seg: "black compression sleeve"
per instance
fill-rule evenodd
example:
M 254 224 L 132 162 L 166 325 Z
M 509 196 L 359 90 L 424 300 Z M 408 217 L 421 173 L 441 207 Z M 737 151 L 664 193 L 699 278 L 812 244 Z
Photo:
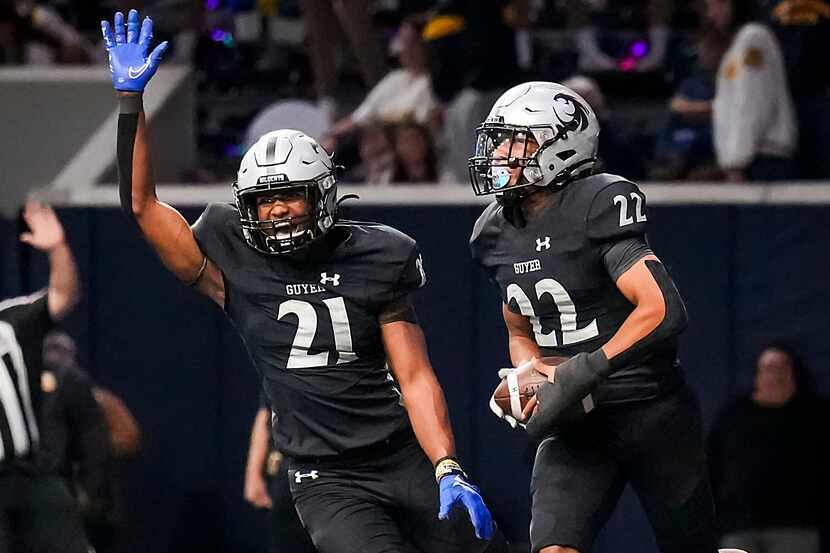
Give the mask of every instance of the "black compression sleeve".
M 625 366 L 646 355 L 662 342 L 678 335 L 686 328 L 688 317 L 683 301 L 671 278 L 661 262 L 654 260 L 646 260 L 645 264 L 660 288 L 665 303 L 665 313 L 662 321 L 653 331 L 624 351 L 610 359 L 610 367 L 612 372 Z
M 130 218 L 133 218 L 132 202 L 132 171 L 133 151 L 137 129 L 138 119 L 138 114 L 120 114 L 118 122 L 117 141 L 117 155 L 118 165 L 120 201 L 122 209 Z
M 132 172 L 133 154 L 137 131 L 139 114 L 143 110 L 141 96 L 130 95 L 119 97 L 119 104 L 120 112 L 118 121 L 117 140 L 117 160 L 119 179 L 119 193 L 122 210 L 133 219 L 132 200 Z
M 603 254 L 603 261 L 608 273 L 615 282 L 632 266 L 646 255 L 652 255 L 653 252 L 643 236 L 637 236 L 624 239 L 608 244 Z

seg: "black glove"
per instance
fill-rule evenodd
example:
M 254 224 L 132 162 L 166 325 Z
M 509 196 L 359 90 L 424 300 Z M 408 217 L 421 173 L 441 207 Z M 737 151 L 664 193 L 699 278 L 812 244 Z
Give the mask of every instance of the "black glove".
M 537 391 L 538 408 L 526 425 L 526 430 L 531 437 L 538 440 L 547 436 L 558 426 L 568 423 L 572 423 L 583 417 L 588 410 L 582 401 L 612 372 L 608 360 L 600 348 L 592 353 L 580 353 L 569 359 L 557 367 L 553 382 L 546 383 Z

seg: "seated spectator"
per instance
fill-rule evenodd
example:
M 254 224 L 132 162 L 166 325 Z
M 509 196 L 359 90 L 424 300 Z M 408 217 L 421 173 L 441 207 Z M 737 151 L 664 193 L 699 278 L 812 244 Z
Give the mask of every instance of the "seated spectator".
M 372 185 L 387 184 L 391 182 L 395 167 L 395 152 L 388 130 L 381 123 L 372 123 L 362 127 L 360 134 L 359 152 L 361 163 L 344 174 L 343 180 L 349 182 L 363 183 Z
M 699 36 L 696 68 L 692 74 L 681 82 L 669 103 L 669 117 L 666 125 L 657 136 L 655 163 L 650 176 L 656 180 L 707 180 L 720 179 L 721 175 L 715 160 L 712 131 L 712 103 L 715 93 L 715 74 L 724 50 L 722 36 L 715 32 L 704 32 Z
M 813 393 L 809 383 L 809 375 L 797 352 L 785 343 L 775 343 L 762 349 L 757 357 L 754 389 L 750 397 L 741 398 L 727 407 L 715 423 L 710 436 L 710 461 L 712 485 L 723 533 L 721 545 L 725 547 L 740 547 L 752 552 L 775 553 L 819 553 L 819 526 L 827 520 L 827 434 L 816 422 L 827 420 L 827 407 Z
M 435 149 L 431 133 L 426 126 L 413 122 L 407 122 L 395 126 L 393 131 L 394 135 L 395 169 L 393 176 L 393 183 L 424 183 L 437 182 L 437 165 Z
M 720 64 L 717 77 L 713 113 L 715 149 L 719 165 L 729 181 L 771 181 L 792 178 L 795 173 L 792 157 L 796 147 L 796 123 L 781 51 L 777 40 L 768 27 L 754 21 L 753 0 L 705 0 L 705 16 L 711 26 L 729 37 L 730 44 Z
M 396 123 L 410 117 L 420 123 L 425 123 L 436 104 L 427 72 L 423 47 L 420 36 L 420 24 L 417 19 L 411 18 L 404 22 L 390 45 L 390 49 L 397 55 L 400 67 L 387 73 L 377 84 L 353 113 L 337 122 L 323 140 L 323 145 L 326 150 L 333 151 L 339 138 L 356 130 L 372 121 L 381 121 L 385 123 Z

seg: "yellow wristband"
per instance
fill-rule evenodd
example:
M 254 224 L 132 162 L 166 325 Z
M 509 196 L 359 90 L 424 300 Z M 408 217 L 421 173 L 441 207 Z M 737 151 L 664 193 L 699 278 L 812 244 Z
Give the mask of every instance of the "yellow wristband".
M 441 460 L 436 464 L 435 471 L 435 477 L 438 482 L 445 476 L 453 474 L 460 474 L 466 478 L 466 475 L 457 460 L 451 457 L 448 457 Z

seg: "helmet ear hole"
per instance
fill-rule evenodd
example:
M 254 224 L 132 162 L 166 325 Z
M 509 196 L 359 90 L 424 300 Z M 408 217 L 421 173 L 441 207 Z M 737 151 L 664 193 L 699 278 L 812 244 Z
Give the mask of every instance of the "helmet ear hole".
M 541 180 L 543 175 L 540 168 L 536 166 L 528 166 L 523 169 L 522 174 L 526 180 L 530 183 L 535 183 Z

